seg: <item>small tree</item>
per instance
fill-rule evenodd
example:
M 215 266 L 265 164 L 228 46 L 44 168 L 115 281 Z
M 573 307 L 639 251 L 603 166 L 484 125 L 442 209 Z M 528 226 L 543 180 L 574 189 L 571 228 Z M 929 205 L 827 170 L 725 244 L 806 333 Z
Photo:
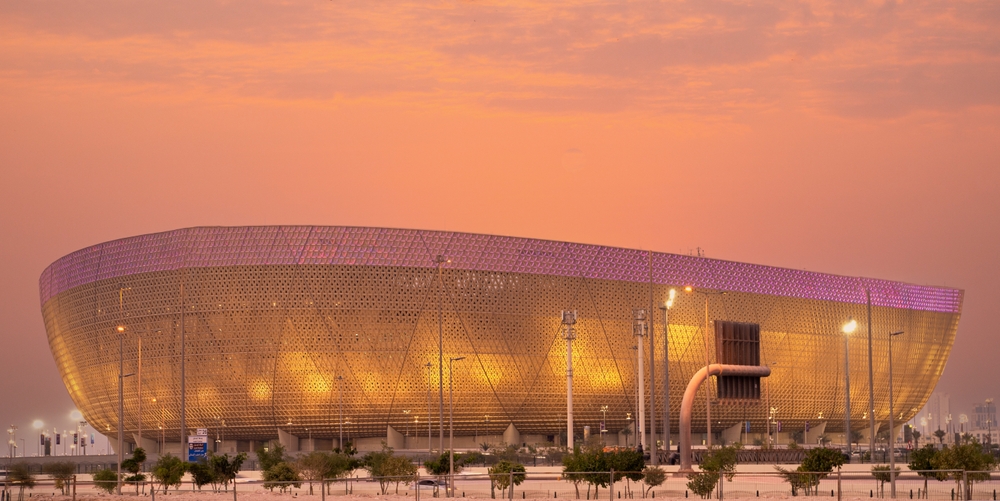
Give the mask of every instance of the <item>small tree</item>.
M 402 456 L 392 456 L 387 462 L 385 471 L 392 480 L 395 485 L 395 493 L 398 494 L 398 488 L 399 484 L 409 485 L 416 475 L 418 468 L 414 463 L 407 458 Z M 457 471 L 458 465 L 455 466 Z
M 198 460 L 197 462 L 189 464 L 188 470 L 191 474 L 193 482 L 198 489 L 200 491 L 204 485 L 213 484 L 213 490 L 218 490 L 215 486 L 217 480 L 214 472 L 208 461 L 208 459 L 203 457 Z
M 309 490 L 309 494 L 313 496 L 313 482 L 322 482 L 325 476 L 328 460 L 327 454 L 320 451 L 313 451 L 306 455 L 299 458 L 296 462 L 296 468 L 302 478 L 308 482 Z
M 261 471 L 265 471 L 278 464 L 285 461 L 284 455 L 285 449 L 281 444 L 276 444 L 272 447 L 261 446 L 255 451 L 256 453 Z
M 839 468 L 845 461 L 843 454 L 839 450 L 824 448 L 814 448 L 807 452 L 802 464 L 794 470 L 786 470 L 775 465 L 775 468 L 791 486 L 793 496 L 797 495 L 798 489 L 804 489 L 806 493 L 817 492 L 820 480 L 828 475 L 835 467 Z
M 67 495 L 67 489 L 76 471 L 76 464 L 72 462 L 56 462 L 43 465 L 43 472 L 51 476 L 55 482 L 55 488 L 60 489 L 63 495 Z
M 123 480 L 127 482 L 135 485 L 137 496 L 139 493 L 139 487 L 146 479 L 145 475 L 141 473 L 143 464 L 146 459 L 146 454 L 143 448 L 139 447 L 133 450 L 132 457 L 121 462 L 122 470 L 128 473 Z
M 118 477 L 117 472 L 108 468 L 104 468 L 94 473 L 92 478 L 96 487 L 108 494 L 112 493 L 116 490 Z
M 584 480 L 582 473 L 588 471 L 587 459 L 581 452 L 578 447 L 572 454 L 564 454 L 561 459 L 563 466 L 563 478 L 574 485 L 576 499 L 580 499 L 580 493 L 579 486 Z M 493 493 L 495 484 L 491 483 L 491 497 L 495 497 Z
M 932 463 L 937 470 L 962 470 L 947 472 L 949 476 L 957 482 L 958 486 L 962 487 L 963 470 L 967 481 L 965 487 L 965 499 L 972 499 L 973 484 L 977 482 L 987 481 L 991 478 L 989 471 L 995 468 L 997 464 L 997 460 L 991 453 L 984 451 L 978 441 L 973 438 L 951 447 L 945 447 L 934 456 Z
M 732 481 L 735 474 L 739 446 L 725 446 L 709 450 L 704 456 L 700 467 L 702 472 L 689 474 L 687 486 L 695 493 L 706 499 L 710 496 L 719 482 L 720 478 L 724 475 L 728 481 Z
M 933 478 L 939 481 L 943 481 L 947 479 L 947 474 L 943 472 L 939 472 L 935 471 L 935 457 L 939 451 L 931 444 L 927 444 L 922 448 L 918 448 L 911 453 L 908 468 L 924 478 L 924 485 L 923 492 L 925 496 L 928 491 L 928 479 Z M 919 432 L 914 431 L 914 436 L 916 439 Z
M 209 463 L 214 477 L 213 484 L 221 483 L 224 490 L 228 492 L 228 484 L 231 482 L 235 483 L 235 480 L 243 463 L 247 458 L 247 454 L 241 452 L 231 458 L 228 454 L 219 455 L 211 454 L 210 456 Z
M 36 477 L 31 473 L 29 465 L 25 462 L 13 463 L 9 468 L 8 477 L 10 484 L 19 487 L 18 496 L 18 501 L 24 501 L 23 493 L 25 488 L 32 489 L 36 484 Z
M 642 471 L 643 477 L 643 483 L 647 485 L 647 487 L 643 492 L 643 497 L 646 497 L 651 489 L 662 484 L 666 478 L 665 472 L 661 468 L 649 466 Z
M 424 462 L 423 464 L 428 474 L 434 475 L 442 478 L 449 474 L 450 469 L 449 456 L 448 452 L 446 452 Z M 455 473 L 459 473 L 465 463 L 463 456 L 456 454 L 454 456 L 454 469 Z
M 507 497 L 506 490 L 508 488 L 512 489 L 511 497 L 513 494 L 513 486 L 520 485 L 526 478 L 524 465 L 519 463 L 506 460 L 501 460 L 488 470 L 491 481 L 491 496 L 495 492 L 494 489 L 500 489 L 502 497 Z M 513 480 L 513 485 L 510 484 Z
M 288 463 L 283 461 L 273 465 L 263 473 L 262 477 L 264 481 L 263 486 L 269 490 L 273 490 L 276 486 L 283 493 L 290 490 L 292 487 L 297 488 L 301 488 L 301 478 L 298 472 Z
M 153 468 L 152 475 L 153 479 L 162 487 L 164 494 L 172 486 L 179 487 L 183 477 L 188 468 L 188 464 L 179 458 L 167 453 L 159 458 Z
M 387 494 L 388 485 L 393 482 L 392 476 L 394 471 L 398 471 L 399 465 L 393 460 L 394 454 L 393 448 L 389 447 L 385 441 L 382 441 L 382 449 L 379 451 L 374 451 L 367 454 L 363 457 L 362 462 L 363 468 L 369 472 L 370 476 L 378 481 L 382 495 Z
M 618 482 L 624 478 L 627 481 L 624 495 L 632 499 L 631 486 L 631 482 L 638 482 L 642 480 L 642 471 L 645 466 L 642 454 L 635 449 L 629 448 L 615 450 L 611 452 L 604 452 L 601 456 L 603 457 L 604 463 L 600 471 L 611 470 L 615 470 L 613 482 Z
M 357 469 L 362 466 L 359 460 L 341 452 L 335 452 L 328 455 L 323 477 L 326 481 L 327 489 L 327 493 L 329 493 L 329 484 L 334 479 L 349 476 Z
M 890 469 L 888 465 L 881 465 L 879 466 L 873 466 L 871 469 L 872 474 L 878 483 L 880 495 L 880 497 L 884 497 L 884 484 L 891 481 Z M 899 467 L 895 467 L 895 475 L 898 479 Z

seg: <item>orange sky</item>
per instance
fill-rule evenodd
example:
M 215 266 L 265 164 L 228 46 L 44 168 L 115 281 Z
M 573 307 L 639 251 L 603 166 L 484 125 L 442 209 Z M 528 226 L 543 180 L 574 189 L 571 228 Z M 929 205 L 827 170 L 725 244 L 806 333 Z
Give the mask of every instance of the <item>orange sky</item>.
M 47 264 L 76 249 L 119 237 L 196 225 L 291 224 L 365 225 L 471 231 L 684 252 L 701 246 L 710 257 L 964 288 L 967 295 L 956 348 L 941 384 L 958 408 L 1000 393 L 997 377 L 983 379 L 983 367 L 997 366 L 1000 339 L 989 323 L 1000 303 L 1000 6 L 996 1 L 884 2 L 480 2 L 138 2 L 92 1 L 6 2 L 0 4 L 0 330 L 4 355 L 0 370 L 0 422 L 25 423 L 42 414 L 56 419 L 71 408 L 48 351 L 37 299 L 37 278 Z

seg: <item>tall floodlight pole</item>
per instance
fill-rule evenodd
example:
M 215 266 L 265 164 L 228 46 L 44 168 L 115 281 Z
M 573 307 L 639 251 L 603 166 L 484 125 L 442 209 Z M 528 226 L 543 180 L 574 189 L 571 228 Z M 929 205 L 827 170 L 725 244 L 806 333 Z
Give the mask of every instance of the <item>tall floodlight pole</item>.
M 432 421 L 430 417 L 431 407 L 431 395 L 430 391 L 432 383 L 431 376 L 431 370 L 433 366 L 432 362 L 428 362 L 424 365 L 427 369 L 428 386 L 427 387 L 427 411 L 428 433 L 428 452 L 432 454 Z
M 185 365 L 186 361 L 185 310 L 185 299 L 184 284 L 186 277 L 186 273 L 182 277 L 180 292 L 180 302 L 181 306 L 180 321 L 180 345 L 181 350 L 180 357 L 180 417 L 179 421 L 180 431 L 180 442 L 181 454 L 183 459 L 188 459 L 188 437 L 186 429 L 186 369 Z
M 572 398 L 573 380 L 572 357 L 572 341 L 576 338 L 575 329 L 575 325 L 577 318 L 577 314 L 576 310 L 563 310 L 562 315 L 561 322 L 565 329 L 564 339 L 566 340 L 567 356 L 566 376 L 567 380 L 567 446 L 569 451 L 573 451 L 574 446 L 573 425 L 573 405 Z
M 866 289 L 867 309 L 868 347 L 869 385 L 869 409 L 870 431 L 870 447 L 869 451 L 872 462 L 874 462 L 875 452 L 875 437 L 876 433 L 875 422 L 874 388 L 873 369 L 872 333 L 871 297 L 870 290 Z
M 709 330 L 709 295 L 725 295 L 726 291 L 712 291 L 692 288 L 692 286 L 685 286 L 685 292 L 702 294 L 705 300 L 704 333 L 704 341 L 706 361 L 706 371 L 708 371 L 710 365 Z M 711 385 L 706 385 L 706 412 L 707 434 L 707 447 L 711 450 L 712 444 L 711 411 Z
M 116 485 L 116 493 L 121 496 L 121 467 L 123 451 L 123 382 L 125 376 L 123 370 L 123 343 L 125 327 L 121 323 L 117 328 L 119 340 L 119 363 L 118 386 L 118 433 L 117 454 L 118 464 L 117 469 L 118 477 Z M 119 291 L 119 314 L 120 322 L 124 323 L 123 303 L 124 291 L 132 289 L 128 287 L 120 286 Z
M 342 375 L 337 375 L 338 387 L 339 413 L 338 426 L 339 424 L 339 433 L 338 446 L 346 455 L 347 451 L 343 439 L 343 387 L 343 379 Z
M 659 307 L 663 313 L 663 317 L 664 333 L 663 337 L 664 355 L 664 403 L 663 426 L 663 435 L 664 447 L 669 454 L 670 444 L 670 404 L 669 399 L 670 395 L 669 380 L 669 311 L 672 307 L 676 294 L 676 289 L 669 289 L 668 298 L 664 305 Z
M 443 400 L 443 301 L 442 293 L 443 289 L 443 274 L 442 267 L 444 263 L 449 262 L 443 255 L 437 255 L 434 261 L 437 265 L 438 283 L 438 310 L 439 344 L 439 361 L 438 365 L 439 371 L 439 450 L 443 452 Z
M 465 356 L 459 357 L 449 358 L 449 474 L 448 497 L 454 497 L 454 448 L 453 443 L 454 437 L 453 414 L 453 361 L 465 360 Z
M 650 383 L 649 387 L 650 399 L 650 426 L 649 443 L 650 459 L 651 465 L 656 466 L 658 463 L 658 452 L 656 422 L 656 417 L 655 362 L 655 322 L 653 306 L 653 280 L 652 251 L 648 251 L 649 263 L 649 307 L 648 311 L 649 319 L 648 325 L 649 349 L 649 363 Z
M 892 363 L 892 341 L 895 336 L 902 335 L 904 331 L 898 331 L 889 334 L 888 356 L 889 376 L 889 438 L 888 442 L 889 458 L 890 487 L 890 497 L 894 499 L 896 497 L 895 480 L 896 476 L 895 469 L 895 436 L 893 428 L 894 421 L 893 396 Z
M 845 434 L 848 452 L 851 453 L 851 430 L 850 415 L 851 411 L 850 404 L 850 374 L 849 357 L 850 353 L 849 348 L 849 336 L 857 329 L 857 323 L 853 318 L 849 318 L 849 321 L 841 328 L 844 334 L 845 352 L 845 395 L 846 399 L 845 422 Z
M 643 339 L 647 322 L 647 313 L 645 309 L 633 309 L 634 330 L 634 334 L 637 338 L 637 379 L 638 413 L 637 448 L 641 453 L 645 448 L 645 403 L 643 355 Z

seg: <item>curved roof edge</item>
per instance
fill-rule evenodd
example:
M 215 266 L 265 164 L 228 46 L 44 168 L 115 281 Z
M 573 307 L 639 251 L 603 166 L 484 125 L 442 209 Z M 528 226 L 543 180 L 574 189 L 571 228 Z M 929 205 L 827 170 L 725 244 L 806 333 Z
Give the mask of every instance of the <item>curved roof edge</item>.
M 443 255 L 452 261 L 447 267 L 472 270 L 569 276 L 648 283 L 650 251 L 526 238 L 440 231 L 337 226 L 249 226 L 245 227 L 195 227 L 124 238 L 87 247 L 60 258 L 43 271 L 38 284 L 42 306 L 52 297 L 74 287 L 99 280 L 141 273 L 174 270 L 182 268 L 249 265 L 326 264 L 381 266 L 434 267 L 434 256 Z M 952 288 L 916 285 L 885 280 L 845 276 L 652 251 L 652 280 L 656 283 L 861 304 L 866 303 L 865 290 L 871 291 L 873 305 L 959 314 L 964 291 Z

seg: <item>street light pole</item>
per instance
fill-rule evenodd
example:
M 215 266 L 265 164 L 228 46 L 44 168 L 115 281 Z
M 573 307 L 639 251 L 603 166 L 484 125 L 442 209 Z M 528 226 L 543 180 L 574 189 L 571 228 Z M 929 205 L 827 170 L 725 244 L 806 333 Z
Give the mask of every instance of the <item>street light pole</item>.
M 119 496 L 121 492 L 121 465 L 123 458 L 123 429 L 124 425 L 123 418 L 123 383 L 125 378 L 135 374 L 123 374 L 123 344 L 125 327 L 120 325 L 116 328 L 119 335 L 119 364 L 118 387 L 118 420 L 117 427 L 118 431 L 117 464 L 117 470 L 118 476 L 116 486 L 116 491 Z
M 567 354 L 566 376 L 567 380 L 567 441 L 568 451 L 572 452 L 574 447 L 574 435 L 572 391 L 573 387 L 572 350 L 572 342 L 576 338 L 575 329 L 577 314 L 576 310 L 562 310 L 561 324 L 566 328 L 564 339 L 566 340 Z
M 439 338 L 439 430 L 439 450 L 443 450 L 443 352 L 443 296 L 442 298 L 443 282 L 442 267 L 445 262 L 451 262 L 445 259 L 443 255 L 437 255 L 434 261 L 437 265 L 438 283 L 438 316 Z
M 889 467 L 891 490 L 891 498 L 896 498 L 896 485 L 895 480 L 896 476 L 895 469 L 895 435 L 893 429 L 893 391 L 892 368 L 892 343 L 893 337 L 904 334 L 903 330 L 890 333 L 889 338 L 888 360 L 889 364 L 889 442 L 888 446 L 890 463 Z
M 850 415 L 851 411 L 850 402 L 850 392 L 849 345 L 849 336 L 857 329 L 857 323 L 853 318 L 849 318 L 849 321 L 841 328 L 844 334 L 845 352 L 845 389 L 846 404 L 845 419 L 845 434 L 848 452 L 849 455 L 852 449 L 851 446 L 851 430 Z
M 448 489 L 449 497 L 454 497 L 454 451 L 453 442 L 454 438 L 453 419 L 453 361 L 465 360 L 465 356 L 449 358 L 449 484 Z
M 871 461 L 874 462 L 875 454 L 875 437 L 876 433 L 875 422 L 874 387 L 873 369 L 872 332 L 871 297 L 870 290 L 866 289 L 867 309 L 868 348 L 869 384 L 869 409 L 868 409 L 870 424 L 870 448 L 869 450 Z
M 645 309 L 633 309 L 634 327 L 634 334 L 637 338 L 637 378 L 638 412 L 637 447 L 640 452 L 643 452 L 645 443 L 645 412 L 644 363 L 643 346 L 645 331 L 647 324 L 647 313 Z
M 650 423 L 650 431 L 648 447 L 650 455 L 650 464 L 654 466 L 658 465 L 658 458 L 656 424 L 656 419 L 655 360 L 655 324 L 653 294 L 653 281 L 652 250 L 648 251 L 649 268 L 649 297 L 648 322 L 650 378 L 649 388 L 650 396 L 650 411 L 649 415 Z
M 669 311 L 672 307 L 676 294 L 676 289 L 670 289 L 668 295 L 668 300 L 660 308 L 663 312 L 664 336 L 663 335 L 664 355 L 664 403 L 663 428 L 664 446 L 669 456 L 670 444 L 670 403 L 669 399 L 670 395 L 669 378 Z
M 708 370 L 710 363 L 709 332 L 708 333 L 709 317 L 709 295 L 725 295 L 726 291 L 712 291 L 695 289 L 691 286 L 686 286 L 685 291 L 689 293 L 693 292 L 704 295 L 705 301 L 704 334 L 704 341 L 706 360 L 706 371 Z M 707 448 L 712 449 L 711 409 L 711 386 L 706 384 L 706 412 L 707 434 Z

